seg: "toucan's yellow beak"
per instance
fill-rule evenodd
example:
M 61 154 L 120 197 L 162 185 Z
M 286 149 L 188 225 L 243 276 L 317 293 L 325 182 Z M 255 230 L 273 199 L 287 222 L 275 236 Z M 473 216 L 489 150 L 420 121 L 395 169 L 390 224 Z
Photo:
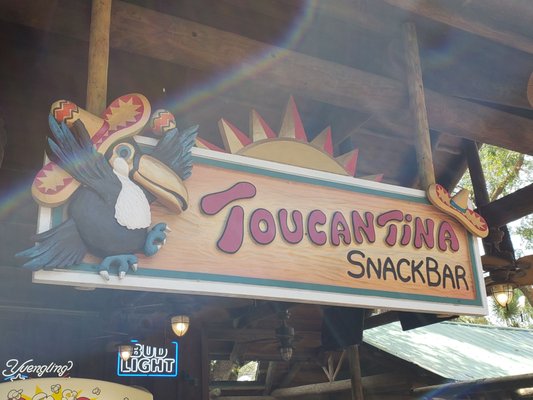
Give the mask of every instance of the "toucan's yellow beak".
M 186 210 L 188 206 L 188 192 L 181 179 L 166 165 L 155 158 L 148 155 L 142 155 L 139 160 L 138 166 L 137 170 L 133 173 L 133 179 L 154 195 L 160 203 L 173 212 L 178 213 Z

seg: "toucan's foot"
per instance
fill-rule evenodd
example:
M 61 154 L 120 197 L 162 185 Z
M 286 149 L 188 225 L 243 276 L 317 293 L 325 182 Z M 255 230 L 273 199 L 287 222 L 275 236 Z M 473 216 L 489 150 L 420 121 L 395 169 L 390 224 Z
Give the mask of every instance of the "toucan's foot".
M 170 230 L 165 223 L 159 223 L 153 227 L 149 233 L 148 233 L 144 248 L 144 254 L 148 256 L 154 255 L 166 242 L 166 233 L 171 231 Z
M 118 267 L 118 275 L 120 279 L 124 278 L 124 277 L 130 268 L 134 271 L 136 271 L 138 267 L 138 260 L 137 256 L 130 254 L 125 255 L 119 255 L 109 256 L 103 259 L 99 266 L 99 273 L 105 280 L 109 280 L 109 269 L 112 267 Z

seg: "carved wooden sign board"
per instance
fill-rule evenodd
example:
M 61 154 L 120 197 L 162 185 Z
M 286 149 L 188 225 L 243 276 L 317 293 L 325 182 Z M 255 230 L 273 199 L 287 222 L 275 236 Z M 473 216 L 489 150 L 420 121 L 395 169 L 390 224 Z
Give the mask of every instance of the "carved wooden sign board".
M 151 204 L 152 224 L 164 221 L 172 230 L 161 250 L 151 257 L 138 256 L 139 269 L 120 279 L 113 273 L 106 282 L 95 271 L 96 258 L 88 255 L 80 265 L 69 268 L 34 272 L 34 281 L 42 283 L 258 298 L 311 303 L 456 314 L 487 314 L 486 296 L 476 238 L 454 219 L 429 203 L 424 192 L 355 178 L 351 176 L 271 161 L 261 153 L 260 142 L 268 153 L 272 143 L 268 139 L 243 146 L 256 153 L 252 157 L 242 151 L 223 152 L 197 147 L 192 149 L 192 175 L 187 179 L 188 209 L 176 215 L 156 202 Z M 40 229 L 44 231 L 57 224 L 63 216 L 62 207 L 52 208 L 41 207 Z M 156 140 L 137 138 L 149 152 Z M 286 138 L 284 144 L 297 143 L 297 138 Z M 230 138 L 224 141 L 231 150 Z

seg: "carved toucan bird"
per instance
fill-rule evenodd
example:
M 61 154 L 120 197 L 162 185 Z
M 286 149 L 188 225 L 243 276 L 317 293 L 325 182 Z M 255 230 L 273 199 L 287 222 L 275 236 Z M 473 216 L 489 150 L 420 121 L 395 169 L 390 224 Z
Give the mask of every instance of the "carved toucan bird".
M 109 280 L 109 267 L 118 266 L 119 276 L 123 277 L 130 268 L 137 270 L 137 258 L 134 253 L 143 253 L 150 256 L 156 253 L 166 240 L 166 224 L 160 223 L 150 229 L 151 221 L 150 203 L 156 200 L 172 211 L 179 212 L 187 208 L 187 191 L 182 181 L 190 177 L 192 168 L 191 149 L 197 136 L 197 125 L 181 133 L 175 128 L 167 132 L 150 154 L 143 154 L 133 138 L 110 146 L 105 155 L 97 152 L 83 123 L 78 119 L 70 130 L 65 123 L 58 124 L 51 115 L 48 122 L 52 133 L 48 141 L 50 158 L 81 184 L 70 200 L 67 220 L 50 230 L 37 235 L 35 246 L 16 255 L 28 259 L 23 266 L 32 270 L 62 268 L 79 264 L 87 252 L 103 258 L 99 267 L 101 276 Z

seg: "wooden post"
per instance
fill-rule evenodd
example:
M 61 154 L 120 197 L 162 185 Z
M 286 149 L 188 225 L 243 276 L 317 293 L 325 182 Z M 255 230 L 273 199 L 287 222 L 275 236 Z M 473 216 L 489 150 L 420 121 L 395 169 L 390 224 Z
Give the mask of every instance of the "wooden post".
M 350 345 L 347 349 L 350 370 L 351 386 L 352 400 L 364 400 L 363 391 L 363 385 L 361 375 L 360 363 L 359 352 L 359 345 Z
M 487 190 L 486 183 L 479 156 L 478 148 L 476 143 L 471 141 L 465 140 L 464 145 L 465 152 L 467 159 L 468 166 L 478 210 L 490 203 L 489 195 Z M 486 254 L 508 258 L 511 262 L 515 257 L 514 248 L 507 225 L 497 226 L 489 224 L 490 231 L 488 236 L 483 239 L 483 245 Z M 483 211 L 479 211 L 483 215 Z
M 0 116 L 0 166 L 1 168 L 5 152 L 5 147 L 7 143 L 7 134 L 4 121 L 1 115 Z
M 92 6 L 89 45 L 88 72 L 86 106 L 86 110 L 96 115 L 101 115 L 105 109 L 107 104 L 107 80 L 108 72 L 109 44 L 111 9 L 112 0 L 92 0 Z
M 476 201 L 476 205 L 478 208 L 490 203 L 489 195 L 487 190 L 486 183 L 479 156 L 478 147 L 475 141 L 464 140 L 464 147 L 473 188 Z
M 334 373 L 333 374 L 332 381 L 336 381 L 335 380 L 341 368 L 344 358 L 346 354 L 346 350 L 343 350 L 340 357 L 336 368 Z
M 426 190 L 430 184 L 435 183 L 435 178 L 432 158 L 431 145 L 424 90 L 420 62 L 417 36 L 415 27 L 413 23 L 406 23 L 403 28 L 404 38 L 406 70 L 410 108 L 415 126 L 416 133 L 415 138 L 415 144 L 417 159 L 418 170 L 420 179 L 421 189 Z
M 302 363 L 300 362 L 295 362 L 294 364 L 293 362 L 289 370 L 283 378 L 279 386 L 282 388 L 287 387 L 298 373 L 302 367 Z
M 487 190 L 486 183 L 479 155 L 477 143 L 469 140 L 463 140 L 465 153 L 467 161 L 470 176 L 474 192 L 477 208 L 484 206 L 490 203 L 489 195 Z M 493 246 L 497 245 L 501 242 L 502 236 L 496 235 L 494 230 L 492 230 L 487 238 L 483 239 L 483 245 L 486 254 L 493 254 Z
M 201 380 L 201 400 L 209 400 L 210 397 L 209 392 L 210 365 L 209 355 L 208 340 L 206 332 L 205 327 L 202 326 L 201 331 Z
M 265 388 L 263 393 L 265 396 L 270 395 L 274 381 L 274 377 L 275 371 L 277 367 L 277 362 L 273 361 L 269 361 L 265 382 Z

